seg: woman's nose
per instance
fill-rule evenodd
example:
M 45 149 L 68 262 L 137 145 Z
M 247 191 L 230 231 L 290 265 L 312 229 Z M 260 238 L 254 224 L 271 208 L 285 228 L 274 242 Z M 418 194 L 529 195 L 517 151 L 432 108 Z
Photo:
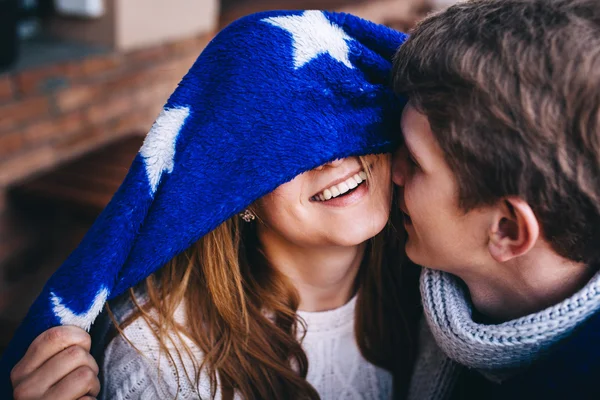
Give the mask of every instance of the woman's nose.
M 326 164 L 326 166 L 336 167 L 342 164 L 344 160 L 342 159 L 336 159 Z
M 337 159 L 320 166 L 315 169 L 317 170 L 321 170 L 325 167 L 336 167 L 342 164 L 344 160 L 345 159 Z

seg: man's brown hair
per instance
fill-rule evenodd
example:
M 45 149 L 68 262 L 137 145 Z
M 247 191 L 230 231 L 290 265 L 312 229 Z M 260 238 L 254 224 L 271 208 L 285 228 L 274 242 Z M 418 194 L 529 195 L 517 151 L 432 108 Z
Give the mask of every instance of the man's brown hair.
M 571 260 L 595 263 L 600 262 L 600 0 L 477 0 L 458 4 L 423 20 L 397 54 L 394 67 L 394 85 L 397 92 L 407 95 L 412 105 L 428 117 L 432 130 L 457 178 L 461 208 L 466 211 L 479 206 L 493 204 L 506 196 L 518 196 L 529 203 L 540 223 L 544 237 L 557 253 Z

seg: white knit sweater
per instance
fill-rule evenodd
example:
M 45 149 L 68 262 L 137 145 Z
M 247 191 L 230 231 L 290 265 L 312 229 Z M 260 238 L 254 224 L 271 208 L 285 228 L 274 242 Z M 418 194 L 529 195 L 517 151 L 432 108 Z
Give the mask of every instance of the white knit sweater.
M 307 323 L 307 332 L 302 344 L 309 361 L 309 366 L 307 379 L 319 393 L 322 399 L 390 399 L 392 395 L 392 377 L 388 372 L 372 365 L 363 358 L 356 343 L 354 331 L 355 297 L 349 303 L 337 309 L 324 312 L 297 312 Z M 191 360 L 184 358 L 183 363 L 175 356 L 175 368 L 164 352 L 159 352 L 159 345 L 150 328 L 143 319 L 139 318 L 123 330 L 125 335 L 143 355 L 139 354 L 122 336 L 118 336 L 110 342 L 106 350 L 103 365 L 103 382 L 102 399 L 118 400 L 125 399 L 159 399 L 164 400 L 177 398 L 182 400 L 195 399 L 210 399 L 211 387 L 206 373 L 202 375 L 198 386 L 193 384 L 194 369 Z M 184 339 L 185 343 L 192 351 L 197 360 L 201 361 L 203 354 L 191 341 Z M 176 320 L 182 324 L 185 320 L 184 307 L 180 306 L 176 313 Z M 172 345 L 181 348 L 181 343 L 174 338 Z M 177 393 L 177 374 L 179 374 L 179 393 Z M 217 400 L 221 397 L 217 387 Z

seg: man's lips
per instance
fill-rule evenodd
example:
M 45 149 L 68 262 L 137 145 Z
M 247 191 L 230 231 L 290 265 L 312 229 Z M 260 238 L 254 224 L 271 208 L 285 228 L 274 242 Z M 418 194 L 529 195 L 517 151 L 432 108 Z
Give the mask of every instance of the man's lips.
M 409 215 L 407 211 L 406 207 L 403 202 L 400 202 L 399 205 L 400 210 L 405 214 L 408 216 Z
M 409 225 L 412 224 L 412 220 L 406 209 L 406 207 L 402 202 L 399 206 L 400 209 L 403 215 L 404 222 Z

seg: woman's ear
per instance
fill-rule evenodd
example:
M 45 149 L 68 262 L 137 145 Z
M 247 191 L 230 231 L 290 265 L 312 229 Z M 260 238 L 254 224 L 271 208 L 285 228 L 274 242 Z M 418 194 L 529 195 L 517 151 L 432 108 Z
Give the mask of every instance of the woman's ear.
M 517 197 L 508 197 L 501 200 L 498 206 L 498 211 L 494 217 L 489 236 L 488 249 L 492 257 L 498 262 L 505 262 L 525 254 L 533 248 L 539 237 L 540 232 L 539 223 L 533 211 L 527 202 Z

